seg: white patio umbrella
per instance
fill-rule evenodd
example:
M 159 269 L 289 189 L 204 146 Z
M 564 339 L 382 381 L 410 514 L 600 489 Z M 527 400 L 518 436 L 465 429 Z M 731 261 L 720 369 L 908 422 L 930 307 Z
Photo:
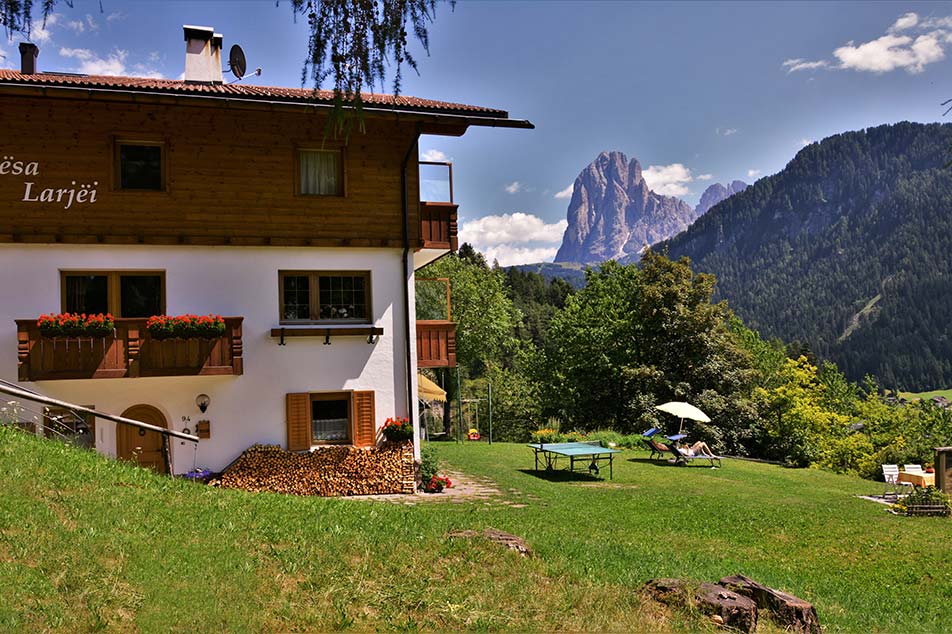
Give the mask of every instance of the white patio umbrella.
M 683 420 L 688 419 L 703 422 L 710 422 L 711 420 L 705 413 L 696 407 L 686 402 L 668 402 L 655 407 L 659 410 L 676 416 L 680 419 L 679 430 L 680 434 L 683 430 Z

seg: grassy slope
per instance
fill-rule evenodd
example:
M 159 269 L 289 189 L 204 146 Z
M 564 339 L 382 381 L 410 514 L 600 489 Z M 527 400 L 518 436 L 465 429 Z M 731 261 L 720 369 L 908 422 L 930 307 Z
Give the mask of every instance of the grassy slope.
M 939 396 L 943 396 L 952 401 L 952 389 L 945 389 L 943 390 L 936 390 L 932 391 L 915 393 L 911 392 L 899 392 L 900 396 L 909 400 L 920 398 L 920 399 L 927 400 Z
M 519 445 L 440 445 L 446 460 L 475 474 L 494 477 L 509 500 L 528 502 L 526 509 L 480 502 L 403 505 L 365 501 L 312 499 L 216 490 L 168 480 L 97 456 L 0 430 L 0 619 L 0 630 L 83 629 L 166 631 L 381 629 L 517 629 L 656 630 L 704 627 L 693 615 L 668 614 L 631 591 L 652 576 L 683 576 L 704 580 L 741 572 L 814 601 L 830 631 L 935 631 L 952 616 L 952 554 L 946 544 L 950 524 L 942 519 L 892 517 L 876 505 L 850 496 L 878 489 L 876 484 L 814 471 L 796 471 L 730 460 L 724 469 L 674 468 L 642 462 L 644 453 L 624 453 L 612 482 L 549 481 L 524 471 L 532 457 Z M 443 539 L 448 529 L 493 526 L 526 537 L 538 555 L 529 560 L 485 543 Z

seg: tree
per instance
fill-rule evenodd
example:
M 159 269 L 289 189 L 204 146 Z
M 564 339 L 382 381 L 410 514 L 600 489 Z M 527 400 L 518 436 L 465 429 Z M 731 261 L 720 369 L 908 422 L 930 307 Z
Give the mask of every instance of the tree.
M 638 266 L 610 262 L 586 273 L 587 286 L 567 299 L 567 306 L 550 323 L 545 364 L 549 370 L 547 402 L 555 405 L 554 413 L 581 430 L 608 427 L 631 433 L 652 426 L 672 424 L 654 409 L 657 404 L 672 400 L 690 401 L 705 410 L 714 421 L 709 425 L 691 423 L 693 436 L 718 444 L 720 450 L 743 451 L 744 434 L 755 414 L 749 395 L 755 375 L 749 356 L 737 343 L 727 324 L 732 315 L 724 303 L 711 304 L 715 281 L 713 276 L 693 273 L 687 260 L 675 262 L 648 250 Z

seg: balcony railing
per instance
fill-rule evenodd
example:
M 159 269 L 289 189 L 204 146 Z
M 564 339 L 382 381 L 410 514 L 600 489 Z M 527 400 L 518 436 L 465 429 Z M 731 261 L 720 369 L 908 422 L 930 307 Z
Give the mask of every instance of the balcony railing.
M 446 367 L 456 367 L 456 323 L 442 320 L 425 320 L 416 322 L 417 336 L 417 365 L 421 368 Z
M 458 247 L 457 230 L 457 219 L 458 205 L 454 204 L 452 163 L 421 161 L 419 165 L 420 173 L 420 237 L 422 249 L 431 249 L 456 251 Z
M 449 278 L 416 278 L 417 340 L 417 364 L 419 368 L 432 367 L 456 367 L 456 323 L 451 321 L 451 303 L 450 282 Z
M 105 337 L 65 337 L 49 338 L 41 335 L 35 319 L 16 321 L 18 334 L 18 377 L 20 381 L 196 375 L 239 375 L 243 374 L 242 317 L 225 317 L 226 331 L 221 337 L 206 339 L 152 339 L 145 326 L 147 319 L 117 318 L 113 334 Z

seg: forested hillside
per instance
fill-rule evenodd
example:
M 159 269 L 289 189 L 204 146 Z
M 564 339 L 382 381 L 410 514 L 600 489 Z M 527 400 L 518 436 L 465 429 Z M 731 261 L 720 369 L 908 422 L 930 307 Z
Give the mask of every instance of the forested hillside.
M 765 336 L 803 342 L 820 356 L 834 359 L 851 379 L 858 380 L 868 373 L 876 375 L 883 385 L 917 391 L 952 385 L 952 169 L 945 167 L 952 134 L 952 125 L 903 123 L 836 135 L 802 149 L 783 171 L 762 180 L 711 209 L 685 232 L 658 247 L 674 257 L 689 256 L 696 270 L 713 273 L 718 278 L 718 296 L 726 299 L 744 322 Z

